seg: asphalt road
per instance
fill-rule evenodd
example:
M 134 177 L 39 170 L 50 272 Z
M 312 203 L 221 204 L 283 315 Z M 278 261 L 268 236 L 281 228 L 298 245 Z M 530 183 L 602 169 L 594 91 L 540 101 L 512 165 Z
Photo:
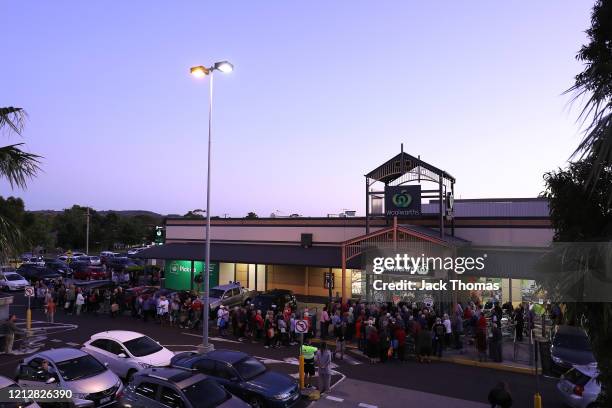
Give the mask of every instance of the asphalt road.
M 350 352 L 345 360 L 341 361 L 336 360 L 338 374 L 333 377 L 333 382 L 337 383 L 346 378 L 366 383 L 372 383 L 477 402 L 486 402 L 488 391 L 500 381 L 506 381 L 509 385 L 515 402 L 514 406 L 524 408 L 533 406 L 533 395 L 536 390 L 536 384 L 534 376 L 490 369 L 439 362 L 427 364 L 393 362 L 384 364 L 370 364 L 357 353 Z M 43 349 L 53 347 L 77 347 L 89 339 L 92 334 L 105 330 L 117 329 L 138 331 L 148 335 L 174 351 L 193 350 L 201 341 L 201 332 L 182 329 L 175 327 L 163 327 L 153 322 L 146 322 L 126 316 L 111 318 L 105 315 L 95 316 L 91 315 L 71 316 L 59 312 L 56 316 L 56 324 L 54 328 L 50 328 L 45 338 L 40 338 L 34 346 Z M 225 348 L 243 351 L 260 358 L 271 368 L 295 376 L 297 372 L 296 360 L 298 353 L 297 346 L 275 349 L 266 349 L 260 343 L 239 342 L 230 337 L 226 339 L 215 337 L 212 329 L 211 341 L 217 348 Z M 556 379 L 540 378 L 540 393 L 545 406 L 553 408 L 563 406 L 555 388 Z M 16 366 L 21 356 L 0 355 L 0 374 L 12 377 Z M 21 295 L 17 295 L 11 310 L 19 317 L 25 317 L 25 307 L 27 303 Z M 45 320 L 45 315 L 39 310 L 33 310 L 33 320 L 40 322 Z M 34 325 L 45 326 L 43 322 Z

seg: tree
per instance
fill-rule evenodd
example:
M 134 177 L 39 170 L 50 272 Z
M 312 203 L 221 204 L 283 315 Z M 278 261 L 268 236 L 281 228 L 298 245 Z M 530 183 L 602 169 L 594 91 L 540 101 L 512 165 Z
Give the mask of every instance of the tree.
M 196 210 L 191 210 L 186 213 L 183 217 L 185 218 L 194 219 L 202 219 L 204 218 L 205 210 L 199 209 L 194 209 Z
M 610 279 L 610 237 L 612 237 L 612 210 L 609 204 L 609 198 L 612 193 L 612 166 L 601 164 L 594 156 L 570 164 L 567 169 L 560 169 L 545 175 L 546 190 L 543 194 L 549 201 L 551 222 L 555 230 L 554 241 L 573 244 L 561 246 L 563 252 L 557 255 L 558 250 L 553 250 L 553 256 L 558 262 L 552 265 L 549 281 L 545 286 L 552 293 L 574 293 L 577 284 L 587 274 L 603 273 L 603 279 Z M 600 374 L 598 378 L 602 387 L 600 398 L 602 406 L 612 406 L 612 328 L 612 302 L 595 302 L 590 299 L 579 299 L 579 301 L 568 303 L 566 314 L 570 322 L 577 322 L 579 316 L 584 316 L 584 324 L 589 336 Z M 592 174 L 599 174 L 593 189 L 588 190 L 584 187 L 592 178 Z M 602 256 L 601 251 L 592 250 L 602 246 L 606 249 Z M 609 262 L 602 267 L 601 258 L 607 258 Z M 571 267 L 564 268 L 564 264 Z
M 592 157 L 594 161 L 593 172 L 586 181 L 591 188 L 602 168 L 599 164 L 612 164 L 612 0 L 597 0 L 593 8 L 591 19 L 591 26 L 586 32 L 590 42 L 586 45 L 582 46 L 576 57 L 580 61 L 585 64 L 585 69 L 575 77 L 575 84 L 565 92 L 574 94 L 574 101 L 579 100 L 585 101 L 579 117 L 585 125 L 585 136 L 573 156 Z M 611 195 L 608 201 L 612 200 Z
M 248 219 L 253 219 L 258 218 L 258 215 L 254 212 L 249 212 L 245 218 Z
M 0 146 L 0 179 L 7 180 L 11 188 L 26 188 L 27 181 L 36 175 L 39 170 L 39 162 L 40 156 L 22 151 L 23 142 L 15 144 Z M 23 244 L 23 238 L 20 231 L 16 226 L 12 220 L 0 214 L 0 261 L 16 254 L 16 253 Z M 0 107 L 0 133 L 7 132 L 21 135 L 25 120 L 25 113 L 22 108 L 8 107 Z

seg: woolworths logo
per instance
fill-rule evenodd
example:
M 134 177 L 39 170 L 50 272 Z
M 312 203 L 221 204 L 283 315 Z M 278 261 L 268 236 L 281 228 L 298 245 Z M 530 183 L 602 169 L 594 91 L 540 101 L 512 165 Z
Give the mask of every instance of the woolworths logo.
M 176 263 L 170 267 L 170 271 L 175 274 L 181 272 L 191 272 L 191 268 L 189 267 L 184 266 L 180 264 L 176 264 Z
M 401 190 L 401 192 L 393 195 L 392 200 L 393 204 L 397 207 L 404 208 L 408 207 L 411 204 L 412 200 L 412 196 L 406 191 L 408 190 Z

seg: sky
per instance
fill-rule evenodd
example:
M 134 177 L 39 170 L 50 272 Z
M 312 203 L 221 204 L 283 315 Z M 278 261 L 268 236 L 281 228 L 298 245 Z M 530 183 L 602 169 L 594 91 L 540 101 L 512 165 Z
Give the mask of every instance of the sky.
M 583 66 L 574 57 L 585 40 L 593 1 L 579 0 L 507 1 L 310 1 L 306 2 L 118 1 L 97 2 L 59 0 L 40 2 L 0 0 L 0 33 L 4 39 L 0 69 L 0 106 L 22 106 L 29 115 L 23 137 L 0 135 L 0 144 L 25 141 L 27 150 L 44 156 L 41 173 L 24 190 L 13 190 L 0 179 L 0 195 L 21 195 L 28 210 L 63 209 L 79 203 L 100 210 L 150 210 L 165 214 L 180 214 L 205 206 L 208 115 L 208 80 L 190 77 L 189 67 L 228 59 L 236 68 L 231 74 L 216 73 L 214 83 L 211 215 L 243 217 L 249 210 L 266 217 L 272 212 L 320 216 L 349 209 L 364 213 L 364 175 L 398 153 L 402 142 L 405 150 L 456 177 L 455 198 L 536 197 L 543 189 L 543 174 L 565 164 L 582 137 L 576 119 L 580 105 L 570 105 L 570 97 L 562 94 Z

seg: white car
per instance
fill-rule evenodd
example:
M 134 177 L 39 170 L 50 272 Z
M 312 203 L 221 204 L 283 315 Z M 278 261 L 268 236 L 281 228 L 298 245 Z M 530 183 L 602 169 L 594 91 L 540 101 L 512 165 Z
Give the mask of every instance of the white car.
M 134 255 L 147 248 L 141 247 L 137 248 L 134 248 L 127 251 L 127 254 L 130 255 Z
M 27 264 L 39 266 L 45 266 L 44 259 L 43 259 L 39 257 L 24 257 L 23 259 L 22 257 L 23 264 Z
M 99 256 L 89 256 L 89 263 L 93 266 L 100 266 L 101 264 L 101 260 Z
M 109 368 L 117 375 L 126 379 L 129 381 L 134 374 L 141 370 L 152 367 L 162 367 L 169 366 L 174 353 L 162 346 L 156 341 L 147 336 L 137 332 L 118 330 L 112 330 L 95 334 L 83 345 L 82 350 L 88 352 L 102 362 L 107 363 Z
M 29 282 L 23 277 L 19 274 L 15 272 L 2 272 L 0 275 L 0 286 L 3 290 L 8 291 L 18 291 L 23 290 L 27 286 L 29 286 Z
M 0 377 L 0 393 L 7 396 L 10 396 L 10 390 L 14 390 L 16 391 L 21 389 L 21 387 L 11 379 L 1 376 Z M 31 400 L 23 398 L 13 400 L 14 406 L 30 408 L 36 408 L 40 406 L 37 403 Z M 7 404 L 7 406 L 13 406 L 13 404 Z
M 599 373 L 597 367 L 597 363 L 587 365 L 576 365 L 562 376 L 557 385 L 557 389 L 561 394 L 566 405 L 573 408 L 591 408 L 596 406 L 594 404 L 601 391 L 601 386 L 596 379 Z

